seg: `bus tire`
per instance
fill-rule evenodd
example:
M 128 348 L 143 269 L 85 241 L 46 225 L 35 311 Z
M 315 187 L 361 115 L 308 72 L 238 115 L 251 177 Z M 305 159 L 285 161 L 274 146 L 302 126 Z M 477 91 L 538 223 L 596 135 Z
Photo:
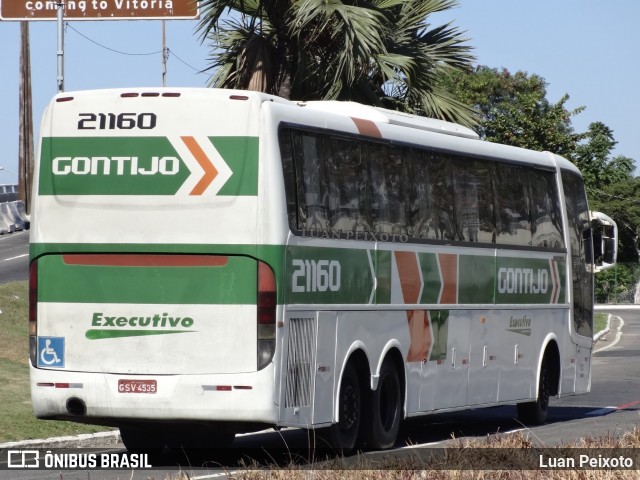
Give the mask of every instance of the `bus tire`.
M 338 417 L 338 423 L 334 424 L 330 427 L 323 429 L 318 432 L 324 443 L 328 443 L 331 447 L 344 453 L 349 453 L 354 449 L 358 440 L 362 416 L 363 405 L 362 392 L 358 376 L 352 362 L 348 362 L 345 368 L 340 385 L 338 405 L 339 410 Z
M 373 449 L 388 449 L 394 446 L 399 430 L 402 412 L 402 397 L 401 384 L 397 369 L 393 361 L 388 356 L 384 361 L 381 367 L 377 388 L 372 392 L 371 407 L 371 421 L 368 427 L 367 446 Z
M 551 375 L 546 354 L 541 365 L 538 389 L 538 394 L 536 400 L 532 402 L 519 403 L 517 406 L 518 416 L 521 422 L 526 425 L 540 425 L 545 423 L 548 419 L 549 407 L 549 400 L 551 393 Z

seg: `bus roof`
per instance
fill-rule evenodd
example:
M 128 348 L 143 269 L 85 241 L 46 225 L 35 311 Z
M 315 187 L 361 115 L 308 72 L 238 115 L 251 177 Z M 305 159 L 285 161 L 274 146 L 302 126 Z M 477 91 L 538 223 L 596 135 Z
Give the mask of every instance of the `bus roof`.
M 260 104 L 265 102 L 278 104 L 285 108 L 296 108 L 307 112 L 314 111 L 339 116 L 365 119 L 380 124 L 406 128 L 407 137 L 418 138 L 420 131 L 437 134 L 443 144 L 439 147 L 479 156 L 507 159 L 512 161 L 537 164 L 547 167 L 556 166 L 579 174 L 579 170 L 572 163 L 560 156 L 547 152 L 534 151 L 516 147 L 479 140 L 478 134 L 470 128 L 454 123 L 422 116 L 375 107 L 354 102 L 336 101 L 310 101 L 304 102 L 286 99 L 261 92 L 242 90 L 207 88 L 131 87 L 133 88 L 121 88 L 62 92 L 55 96 L 51 103 L 71 101 L 76 97 L 102 97 L 127 98 L 144 97 L 175 98 L 183 96 L 188 97 L 205 97 L 232 100 L 252 100 Z
M 311 109 L 331 113 L 353 116 L 377 122 L 384 123 L 433 132 L 473 139 L 479 139 L 478 134 L 471 129 L 455 123 L 445 121 L 422 116 L 365 105 L 354 102 L 332 101 L 312 101 L 297 104 L 300 106 L 305 106 Z

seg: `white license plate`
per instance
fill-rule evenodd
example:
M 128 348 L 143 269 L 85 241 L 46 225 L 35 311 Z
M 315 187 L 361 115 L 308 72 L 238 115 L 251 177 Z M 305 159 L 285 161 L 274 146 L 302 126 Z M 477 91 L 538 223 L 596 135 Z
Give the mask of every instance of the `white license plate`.
M 153 394 L 157 393 L 157 380 L 143 380 L 123 379 L 119 379 L 118 382 L 118 391 L 121 393 L 140 393 Z

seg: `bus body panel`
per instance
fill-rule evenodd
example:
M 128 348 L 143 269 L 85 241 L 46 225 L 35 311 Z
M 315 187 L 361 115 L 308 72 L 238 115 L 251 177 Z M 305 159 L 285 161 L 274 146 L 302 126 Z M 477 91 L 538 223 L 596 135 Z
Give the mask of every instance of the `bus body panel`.
M 264 388 L 265 371 L 257 372 L 257 263 L 259 163 L 259 114 L 262 97 L 235 96 L 233 91 L 190 90 L 186 91 L 132 89 L 66 93 L 55 98 L 44 115 L 34 186 L 34 227 L 31 231 L 31 255 L 38 281 L 36 354 L 31 374 L 34 391 L 34 411 L 38 417 L 69 416 L 66 400 L 74 394 L 87 405 L 87 417 L 107 422 L 110 416 L 146 418 L 153 409 L 155 417 L 180 418 L 180 408 L 191 418 L 274 421 L 274 387 Z M 201 392 L 217 385 L 232 386 L 225 399 L 226 406 L 206 412 L 207 395 Z M 152 393 L 119 392 L 117 381 L 122 378 L 139 381 L 143 388 L 158 389 Z M 76 390 L 36 386 L 71 382 L 86 386 Z M 247 397 L 246 413 L 228 413 L 234 405 L 241 405 Z M 125 410 L 139 399 L 145 408 Z M 223 376 L 218 380 L 207 380 L 211 374 Z
M 197 421 L 262 423 L 273 424 L 277 422 L 273 400 L 273 367 L 268 367 L 258 372 L 208 375 L 155 375 L 111 374 L 57 370 L 45 370 L 31 366 L 30 371 L 33 410 L 38 418 L 52 418 L 116 426 L 128 424 L 135 420 L 154 421 Z M 130 380 L 155 382 L 154 392 L 138 393 L 123 391 L 122 381 Z M 67 409 L 69 399 L 81 400 L 87 408 L 84 415 L 70 414 Z
M 251 424 L 321 428 L 340 421 L 340 387 L 345 366 L 357 357 L 363 396 L 376 391 L 384 358 L 401 358 L 402 416 L 536 400 L 540 367 L 547 346 L 558 346 L 558 395 L 580 394 L 590 389 L 590 341 L 575 323 L 574 237 L 569 236 L 567 208 L 583 208 L 587 197 L 564 202 L 562 171 L 580 179 L 576 168 L 560 157 L 411 127 L 411 117 L 402 125 L 384 120 L 384 112 L 360 108 L 351 116 L 329 104 L 295 103 L 258 93 L 209 89 L 135 89 L 63 94 L 54 100 L 44 116 L 36 176 L 31 253 L 32 271 L 37 277 L 37 327 L 30 371 L 35 415 L 124 426 L 136 421 L 197 421 Z M 333 186 L 327 197 L 301 188 L 309 179 L 297 169 L 305 154 L 320 166 L 327 151 L 338 157 L 332 176 L 351 175 L 353 190 L 372 188 L 350 170 L 351 145 L 362 149 L 364 162 L 382 153 L 412 166 L 424 155 L 448 172 L 436 185 L 442 198 L 454 191 L 475 191 L 481 183 L 464 182 L 452 172 L 464 160 L 477 167 L 477 178 L 490 178 L 500 164 L 502 177 L 529 175 L 543 183 L 530 185 L 529 192 L 553 190 L 558 198 L 535 198 L 526 213 L 504 205 L 476 205 L 468 199 L 451 201 L 450 211 L 463 219 L 454 229 L 451 218 L 432 218 L 421 225 L 424 237 L 410 237 L 402 218 L 420 207 L 419 201 L 371 228 L 357 203 L 338 205 L 346 194 Z M 370 218 L 384 210 L 394 194 L 418 199 L 414 176 L 390 185 L 388 191 L 366 192 Z M 260 340 L 272 342 L 271 361 L 258 369 Z M 70 399 L 82 400 L 87 412 L 76 416 L 69 408 Z M 494 210 L 494 228 L 473 219 Z M 266 283 L 259 278 L 265 264 L 274 277 Z M 560 206 L 550 214 L 533 217 L 549 205 Z

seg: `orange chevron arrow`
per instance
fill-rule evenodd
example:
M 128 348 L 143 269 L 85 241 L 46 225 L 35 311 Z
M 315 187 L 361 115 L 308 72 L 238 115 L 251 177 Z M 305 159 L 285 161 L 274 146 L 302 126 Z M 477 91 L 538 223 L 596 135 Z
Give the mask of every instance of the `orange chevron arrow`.
M 205 153 L 197 142 L 194 137 L 188 136 L 180 137 L 191 153 L 197 161 L 205 173 L 190 193 L 190 195 L 202 195 L 219 173 Z

